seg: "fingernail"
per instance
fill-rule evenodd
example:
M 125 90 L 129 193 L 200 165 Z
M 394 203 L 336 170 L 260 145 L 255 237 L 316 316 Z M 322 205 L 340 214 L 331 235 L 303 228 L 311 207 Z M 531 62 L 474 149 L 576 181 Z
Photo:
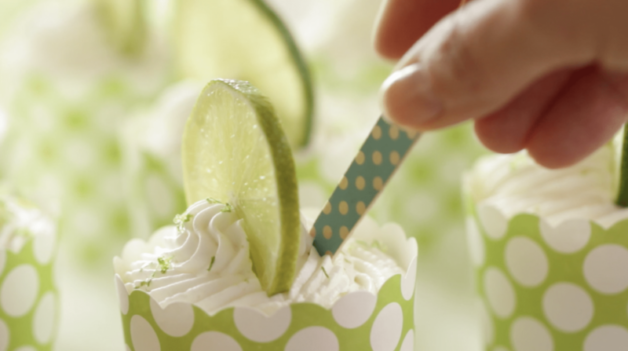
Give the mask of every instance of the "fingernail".
M 443 109 L 442 103 L 435 97 L 431 89 L 431 85 L 426 73 L 422 68 L 420 64 L 415 63 L 392 73 L 383 83 L 380 93 L 380 103 L 385 116 L 397 123 L 415 128 L 419 128 L 430 121 L 435 119 L 439 116 Z

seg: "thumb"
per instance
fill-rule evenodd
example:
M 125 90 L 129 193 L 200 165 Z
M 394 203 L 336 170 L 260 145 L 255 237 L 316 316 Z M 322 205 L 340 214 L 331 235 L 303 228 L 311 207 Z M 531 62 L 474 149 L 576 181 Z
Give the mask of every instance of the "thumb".
M 502 107 L 535 81 L 560 68 L 583 65 L 592 60 L 593 55 L 587 49 L 590 36 L 576 20 L 578 8 L 563 9 L 556 4 L 562 1 L 526 0 L 481 0 L 471 3 L 443 19 L 408 51 L 398 64 L 398 69 L 383 84 L 381 93 L 382 105 L 385 115 L 400 124 L 422 130 L 438 129 L 468 119 L 482 117 Z

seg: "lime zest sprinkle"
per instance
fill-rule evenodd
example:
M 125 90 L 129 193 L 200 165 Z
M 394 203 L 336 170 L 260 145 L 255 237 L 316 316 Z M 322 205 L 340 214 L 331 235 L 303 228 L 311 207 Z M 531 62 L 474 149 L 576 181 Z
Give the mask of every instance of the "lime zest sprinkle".
M 190 221 L 193 216 L 194 215 L 187 213 L 183 213 L 185 214 L 180 214 L 176 215 L 173 221 L 176 225 L 179 232 L 183 232 L 184 228 L 184 224 Z
M 206 201 L 210 204 L 223 204 L 224 206 L 221 212 L 232 212 L 233 208 L 230 203 L 224 203 L 221 201 L 214 198 L 206 198 Z
M 212 268 L 215 262 L 216 257 L 214 255 L 211 259 L 209 267 L 207 270 L 207 271 L 211 271 Z
M 171 264 L 173 257 L 171 256 L 167 257 L 161 257 L 157 258 L 158 263 L 160 268 L 160 272 L 163 274 L 165 274 L 170 268 L 171 270 Z M 152 274 L 154 276 L 156 272 Z
M 327 277 L 328 280 L 329 278 L 329 276 L 325 268 L 326 267 L 321 267 L 321 269 L 326 277 Z
M 150 285 L 152 282 L 152 277 L 147 280 L 140 282 L 140 283 L 137 287 L 136 285 L 136 289 L 138 289 L 144 286 L 150 287 Z
M 157 260 L 159 266 L 159 270 L 154 271 L 149 278 L 139 283 L 136 287 L 136 289 L 140 288 L 144 286 L 150 287 L 153 279 L 159 272 L 165 274 L 168 270 L 172 268 L 172 264 L 173 256 L 165 256 L 163 257 L 158 257 Z M 141 268 L 139 272 L 143 272 L 143 268 Z
M 225 212 L 232 212 L 233 208 L 232 207 L 229 203 L 225 203 L 224 208 L 220 211 L 224 213 Z

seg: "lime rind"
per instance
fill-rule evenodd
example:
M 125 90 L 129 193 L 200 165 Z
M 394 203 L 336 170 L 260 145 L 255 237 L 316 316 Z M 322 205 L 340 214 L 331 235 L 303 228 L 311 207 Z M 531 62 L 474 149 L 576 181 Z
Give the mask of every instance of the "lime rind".
M 310 71 L 305 59 L 298 46 L 294 38 L 280 17 L 262 0 L 255 0 L 252 2 L 257 5 L 262 12 L 266 14 L 275 25 L 277 29 L 281 34 L 289 51 L 294 63 L 303 82 L 303 89 L 305 100 L 303 126 L 304 129 L 300 141 L 295 144 L 300 147 L 304 147 L 308 145 L 311 137 L 311 131 L 313 122 L 314 106 L 314 96 L 312 78 Z
M 296 274 L 296 263 L 301 240 L 298 192 L 295 168 L 290 146 L 270 103 L 247 81 L 216 80 L 209 83 L 200 96 L 185 129 L 183 147 L 183 166 L 186 197 L 189 204 L 208 198 L 230 204 L 243 221 L 243 227 L 247 235 L 253 268 L 264 290 L 271 295 L 289 290 Z
M 262 0 L 181 0 L 176 3 L 174 24 L 179 75 L 184 78 L 207 80 L 218 78 L 242 79 L 252 82 L 273 104 L 290 143 L 295 148 L 304 147 L 309 143 L 314 109 L 314 95 L 310 72 L 305 60 L 288 29 L 273 10 Z

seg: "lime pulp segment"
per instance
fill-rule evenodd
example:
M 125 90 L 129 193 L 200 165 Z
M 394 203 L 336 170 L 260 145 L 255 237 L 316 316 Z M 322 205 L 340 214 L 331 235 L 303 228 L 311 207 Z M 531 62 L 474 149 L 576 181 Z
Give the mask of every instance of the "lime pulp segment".
M 183 168 L 186 197 L 189 204 L 208 198 L 231 204 L 238 216 L 243 219 L 243 226 L 248 238 L 253 268 L 266 292 L 270 295 L 289 290 L 296 273 L 296 264 L 300 242 L 300 221 L 296 175 L 290 147 L 270 104 L 247 82 L 218 80 L 210 82 L 201 94 L 187 123 L 183 140 Z

